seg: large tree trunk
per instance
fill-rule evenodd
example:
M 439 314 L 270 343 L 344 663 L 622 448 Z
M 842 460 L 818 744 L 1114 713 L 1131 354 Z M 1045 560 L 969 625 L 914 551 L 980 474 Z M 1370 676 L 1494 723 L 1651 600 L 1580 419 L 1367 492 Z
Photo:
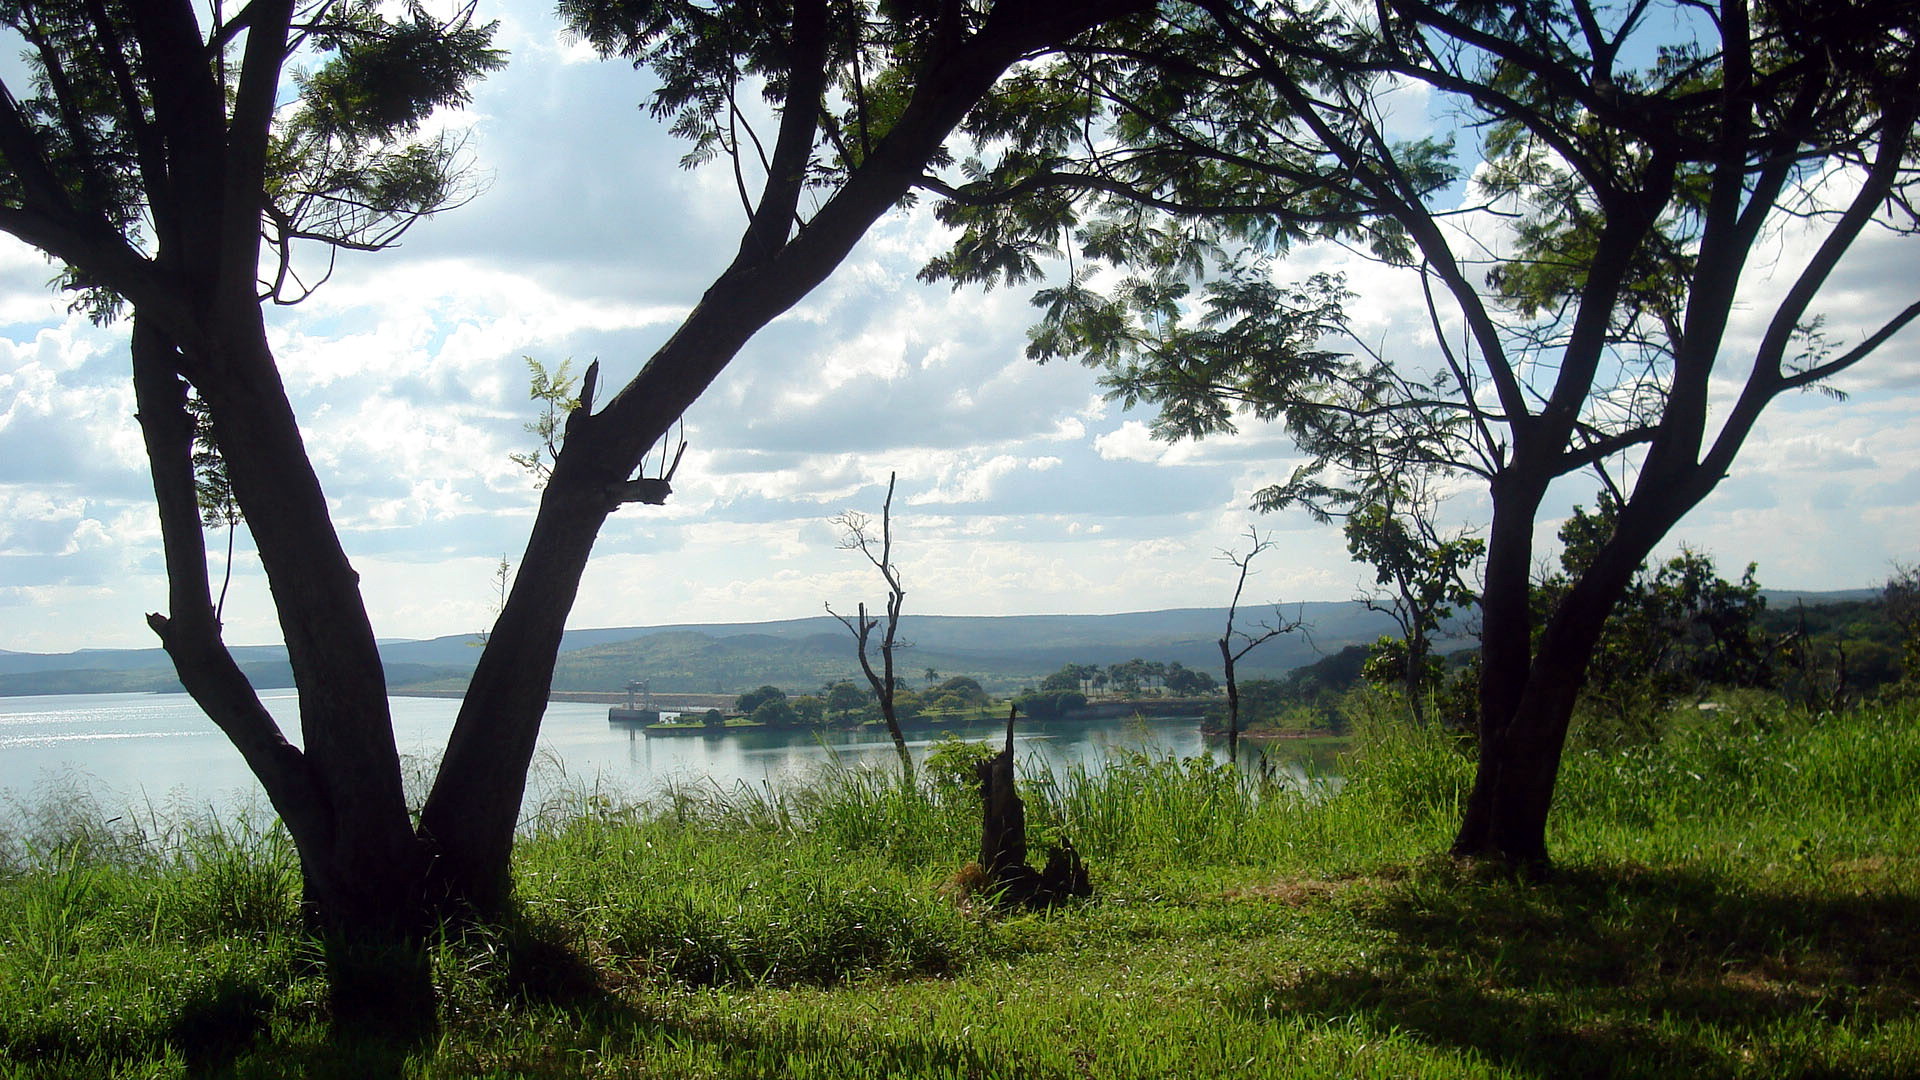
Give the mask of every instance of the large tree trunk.
M 1452 849 L 1459 856 L 1496 855 L 1492 842 L 1495 794 L 1501 787 L 1507 749 L 1506 731 L 1514 718 L 1531 669 L 1531 622 L 1529 596 L 1534 516 L 1545 489 L 1545 479 L 1521 485 L 1512 474 L 1503 474 L 1493 484 L 1494 513 L 1490 527 L 1481 603 L 1481 668 L 1478 691 L 1479 703 L 1478 761 L 1475 783 L 1465 806 L 1462 823 Z
M 1619 515 L 1616 530 L 1547 621 L 1535 644 L 1526 605 L 1530 583 L 1515 552 L 1523 521 L 1529 541 L 1536 502 L 1504 517 L 1497 489 L 1483 605 L 1483 656 L 1479 759 L 1474 783 L 1452 851 L 1455 856 L 1496 859 L 1519 870 L 1540 871 L 1550 864 L 1545 832 L 1572 714 L 1605 623 L 1653 546 L 1705 492 L 1692 490 L 1694 475 L 1650 478 L 1643 473 L 1641 488 Z
M 191 459 L 194 436 L 180 369 L 188 361 L 149 320 L 136 313 L 132 338 L 134 381 L 142 431 L 151 465 L 170 583 L 170 613 L 148 616 L 185 687 L 240 751 L 290 832 L 301 862 L 309 921 L 325 941 L 333 1017 L 343 1029 L 421 1036 L 433 1027 L 433 1008 L 420 889 L 427 865 L 410 833 L 377 652 L 370 667 L 353 650 L 357 588 L 318 607 L 298 568 L 310 564 L 321 579 L 332 557 L 335 581 L 344 562 L 311 474 L 293 432 L 294 462 L 287 460 L 285 439 L 265 438 L 242 424 L 216 425 L 216 441 L 239 449 L 247 467 L 227 466 L 246 514 L 266 513 L 258 458 L 268 455 L 288 471 L 285 485 L 267 485 L 280 521 L 256 533 L 283 616 L 291 658 L 301 682 L 305 750 L 293 746 L 264 708 L 224 644 L 211 598 Z M 305 529 L 284 527 L 289 516 L 305 522 Z M 307 695 L 306 686 L 325 686 L 329 693 Z
M 904 199 L 955 126 L 1009 66 L 1029 52 L 1146 5 L 1138 0 L 1108 0 L 1097 4 L 1026 8 L 1014 19 L 1000 10 L 973 39 L 950 45 L 929 61 L 909 105 L 846 183 L 796 234 L 792 229 L 793 209 L 804 181 L 804 167 L 769 187 L 732 263 L 639 374 L 597 412 L 588 400 L 572 416 L 514 586 L 472 678 L 436 781 L 421 814 L 419 831 L 435 854 L 432 890 L 443 902 L 485 915 L 503 910 L 512 896 L 509 858 L 517 816 L 562 634 L 598 531 L 608 514 L 631 497 L 627 479 L 655 444 L 761 328 L 797 303 L 837 268 L 872 224 Z M 774 159 L 804 162 L 818 116 L 809 108 L 784 109 Z M 798 81 L 788 88 L 795 100 L 812 101 Z M 795 30 L 822 51 L 827 44 Z

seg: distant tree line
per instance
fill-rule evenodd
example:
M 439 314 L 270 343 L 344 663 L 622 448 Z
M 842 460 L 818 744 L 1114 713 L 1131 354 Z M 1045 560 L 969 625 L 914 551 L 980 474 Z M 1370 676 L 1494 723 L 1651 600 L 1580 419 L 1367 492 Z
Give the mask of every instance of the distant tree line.
M 874 696 L 868 690 L 846 679 L 827 683 L 814 692 L 791 696 L 778 686 L 766 685 L 742 694 L 735 701 L 735 713 L 751 722 L 771 728 L 854 727 L 883 720 Z M 902 686 L 895 691 L 894 706 L 898 719 L 911 720 L 963 714 L 969 718 L 983 712 L 993 701 L 975 678 L 953 675 L 919 692 Z
M 1163 662 L 1135 658 L 1108 666 L 1069 663 L 1045 678 L 1037 689 L 1042 692 L 1076 691 L 1088 695 L 1110 693 L 1123 695 L 1160 694 L 1175 696 L 1196 696 L 1214 693 L 1219 689 L 1218 681 L 1208 672 L 1188 668 L 1178 661 Z

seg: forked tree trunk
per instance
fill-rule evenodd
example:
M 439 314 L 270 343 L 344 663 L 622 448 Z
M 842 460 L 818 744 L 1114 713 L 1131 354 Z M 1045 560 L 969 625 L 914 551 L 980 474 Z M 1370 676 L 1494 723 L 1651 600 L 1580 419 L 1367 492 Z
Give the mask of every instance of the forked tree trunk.
M 177 349 L 146 319 L 136 312 L 131 344 L 138 417 L 150 462 L 169 576 L 170 614 L 148 617 L 187 691 L 239 749 L 289 831 L 300 860 L 308 922 L 325 943 L 333 1018 L 340 1027 L 415 1038 L 432 1031 L 434 1016 L 421 893 L 428 863 L 410 831 L 379 666 L 328 663 L 316 654 L 315 639 L 352 641 L 352 619 L 313 617 L 288 633 L 289 654 L 303 687 L 322 685 L 327 692 L 301 694 L 306 750 L 293 747 L 260 702 L 223 642 L 210 593 L 192 462 L 193 430 Z M 300 565 L 345 564 L 328 524 L 312 500 L 304 502 L 297 466 L 254 431 L 229 426 L 214 433 L 226 446 L 247 446 L 248 469 L 233 482 L 243 508 L 260 509 L 258 457 L 277 457 L 286 480 L 278 513 L 305 515 L 305 532 L 280 527 L 262 549 L 276 593 L 293 590 L 286 580 Z M 351 607 L 358 590 L 340 600 Z M 229 337 L 245 340 L 242 328 Z
M 1455 856 L 1494 859 L 1526 872 L 1544 871 L 1551 863 L 1545 833 L 1573 710 L 1586 678 L 1588 664 L 1609 616 L 1654 545 L 1695 502 L 1676 481 L 1662 498 L 1643 498 L 1623 509 L 1614 532 L 1541 630 L 1536 645 L 1527 611 L 1530 581 L 1525 571 L 1534 508 L 1504 517 L 1497 498 L 1483 599 L 1483 656 L 1479 756 L 1474 782 L 1452 850 Z

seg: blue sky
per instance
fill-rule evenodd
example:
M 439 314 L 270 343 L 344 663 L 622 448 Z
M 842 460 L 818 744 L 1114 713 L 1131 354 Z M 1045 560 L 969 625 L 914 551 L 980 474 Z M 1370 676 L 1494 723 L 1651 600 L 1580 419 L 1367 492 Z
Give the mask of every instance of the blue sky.
M 1256 526 L 1279 539 L 1248 590 L 1256 601 L 1349 599 L 1363 581 L 1334 527 L 1246 509 L 1251 492 L 1289 472 L 1299 457 L 1279 433 L 1251 423 L 1236 437 L 1173 446 L 1146 438 L 1146 417 L 1103 402 L 1091 371 L 1024 360 L 1027 290 L 953 292 L 916 283 L 913 272 L 942 245 L 942 232 L 922 212 L 885 219 L 825 286 L 752 342 L 686 419 L 690 447 L 667 507 L 627 507 L 604 530 L 572 621 L 575 627 L 789 618 L 881 599 L 871 567 L 838 547 L 830 518 L 848 508 L 877 513 L 889 470 L 900 473 L 896 529 L 910 612 L 961 614 L 1116 611 L 1225 604 L 1233 568 L 1213 557 Z M 418 226 L 396 252 L 351 258 L 308 303 L 270 313 L 288 385 L 381 636 L 420 637 L 483 630 L 491 616 L 493 567 L 518 556 L 537 492 L 507 454 L 528 448 L 525 356 L 600 362 L 614 383 L 634 374 L 736 247 L 741 211 L 724 170 L 681 171 L 682 147 L 640 109 L 643 77 L 563 40 L 543 3 L 489 5 L 513 58 L 448 125 L 464 129 L 486 190 L 469 206 Z M 164 606 L 159 544 L 131 401 L 123 329 L 93 329 L 45 288 L 53 269 L 32 250 L 0 240 L 0 650 L 37 651 L 152 645 L 141 614 Z M 1920 335 L 1908 332 L 1842 382 L 1850 401 L 1805 394 L 1778 404 L 1728 479 L 1671 539 L 1711 552 L 1728 571 L 1753 560 L 1768 587 L 1824 589 L 1871 585 L 1920 551 Z M 1431 365 L 1431 333 L 1408 280 L 1335 249 L 1305 248 L 1280 273 L 1347 270 L 1360 334 L 1411 364 Z M 1858 249 L 1825 299 L 1829 331 L 1843 342 L 1913 298 L 1918 278 L 1909 244 L 1879 237 Z M 242 534 L 226 623 L 235 644 L 277 640 L 267 589 Z M 1757 335 L 1769 272 L 1785 279 L 1806 246 L 1783 234 L 1757 269 L 1737 333 Z M 1461 525 L 1484 521 L 1484 497 L 1465 487 L 1446 508 Z M 1576 482 L 1559 492 L 1550 518 L 1591 494 Z M 1424 117 L 1417 94 L 1394 107 L 1409 125 Z M 225 541 L 208 538 L 218 568 Z

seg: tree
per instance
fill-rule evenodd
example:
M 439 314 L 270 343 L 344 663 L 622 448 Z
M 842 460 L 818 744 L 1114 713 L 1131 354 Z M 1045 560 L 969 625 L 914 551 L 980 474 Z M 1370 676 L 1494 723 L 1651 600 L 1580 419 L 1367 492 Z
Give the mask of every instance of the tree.
M 561 429 L 519 572 L 480 657 L 417 824 L 405 802 L 374 630 L 269 346 L 261 302 L 297 302 L 322 281 L 336 251 L 387 247 L 419 218 L 464 202 L 457 142 L 412 137 L 434 108 L 464 101 L 470 82 L 503 61 L 469 8 L 442 23 L 414 5 L 275 0 L 197 10 L 189 0 L 52 0 L 7 5 L 0 20 L 29 43 L 34 93 L 0 92 L 0 228 L 47 253 L 95 316 L 130 310 L 133 386 L 159 506 L 169 583 L 168 612 L 148 618 L 187 690 L 244 755 L 299 849 L 310 908 L 329 943 L 336 1018 L 410 1024 L 431 996 L 395 1008 L 383 1000 L 427 989 L 423 933 L 442 914 L 496 917 L 510 906 L 513 834 L 563 629 L 599 528 L 622 505 L 662 503 L 672 485 L 635 470 L 750 337 L 823 281 L 876 219 L 908 199 L 922 172 L 949 160 L 943 144 L 1016 63 L 1041 58 L 1102 21 L 1150 11 L 1148 0 L 1053 5 L 1027 0 L 873 6 L 800 0 L 789 11 L 728 2 L 569 0 L 562 11 L 571 29 L 607 56 L 620 55 L 659 74 L 652 109 L 695 144 L 689 163 L 729 156 L 748 217 L 736 256 L 633 380 L 602 402 L 593 364 Z M 296 747 L 267 712 L 219 637 L 193 480 L 189 387 L 200 398 L 271 588 L 299 692 L 303 746 Z M 777 116 L 778 132 L 763 142 L 741 125 L 740 95 L 758 87 Z M 393 949 L 415 957 L 412 977 L 394 980 L 380 963 L 358 976 L 353 957 Z M 293 102 L 282 101 L 288 72 L 299 54 L 310 58 Z M 325 255 L 319 275 L 301 269 L 309 248 Z M 747 160 L 763 145 L 757 187 Z
M 945 709 L 960 709 L 975 708 L 987 705 L 992 701 L 978 681 L 968 676 L 954 676 L 923 692 L 923 697 L 929 703 Z
M 820 698 L 810 695 L 803 695 L 790 701 L 793 713 L 801 724 L 813 726 L 821 724 L 824 720 L 824 703 Z
M 797 726 L 802 716 L 784 694 L 776 698 L 770 698 L 759 703 L 749 714 L 750 721 L 771 729 L 778 729 Z
M 843 716 L 860 707 L 868 700 L 867 695 L 850 681 L 839 681 L 826 688 L 825 704 L 829 714 L 838 714 Z
M 1751 564 L 1737 583 L 1721 579 L 1710 556 L 1687 550 L 1655 567 L 1640 566 L 1603 629 L 1590 660 L 1581 702 L 1586 719 L 1599 724 L 1606 738 L 1642 741 L 1658 737 L 1658 720 L 1675 699 L 1711 686 L 1768 686 L 1774 681 L 1772 650 L 1759 624 L 1766 607 Z M 1561 528 L 1561 570 L 1536 587 L 1534 604 L 1543 625 L 1611 533 L 1619 505 L 1604 493 L 1595 512 L 1577 506 Z
M 858 511 L 846 510 L 832 521 L 843 529 L 840 548 L 860 552 L 880 573 L 888 589 L 885 626 L 878 648 L 882 669 L 875 672 L 868 651 L 872 631 L 880 624 L 878 619 L 869 616 L 865 602 L 859 603 L 854 620 L 836 614 L 828 604 L 825 610 L 843 625 L 855 639 L 861 669 L 869 683 L 901 762 L 903 778 L 910 780 L 913 773 L 912 758 L 896 713 L 896 680 L 894 661 L 895 648 L 906 647 L 896 636 L 905 592 L 896 566 L 892 560 L 891 504 L 893 499 L 896 475 L 890 472 L 887 494 L 883 502 L 880 535 L 871 536 L 871 519 Z
M 304 270 L 304 252 L 383 249 L 423 217 L 465 201 L 457 141 L 416 137 L 420 124 L 436 107 L 465 101 L 468 85 L 504 60 L 468 10 L 443 23 L 413 5 L 386 15 L 372 4 L 250 3 L 228 16 L 217 3 L 202 18 L 188 0 L 60 0 L 6 5 L 0 21 L 28 44 L 29 96 L 0 85 L 0 228 L 46 253 L 62 267 L 59 282 L 97 322 L 130 315 L 131 369 L 140 426 L 153 477 L 169 583 L 168 612 L 147 617 L 186 687 L 258 776 L 299 851 L 309 917 L 327 944 L 335 1019 L 417 1029 L 431 1011 L 418 887 L 431 858 L 412 831 L 388 715 L 382 668 L 354 574 L 339 544 L 270 351 L 261 303 L 297 303 L 323 278 Z M 296 749 L 267 712 L 221 640 L 220 607 L 210 594 L 203 526 L 246 520 L 278 608 L 301 699 L 304 746 Z M 296 54 L 311 64 L 288 101 L 282 77 Z M 389 959 L 409 970 L 393 979 Z
M 1902 681 L 1910 685 L 1920 685 L 1920 567 L 1913 564 L 1896 564 L 1881 593 L 1888 615 L 1898 629 L 1901 653 Z
M 1453 851 L 1530 867 L 1546 865 L 1545 829 L 1570 715 L 1607 616 L 1654 545 L 1727 474 L 1769 403 L 1855 367 L 1920 315 L 1920 302 L 1885 312 L 1851 344 L 1828 339 L 1815 308 L 1841 259 L 1870 228 L 1913 234 L 1916 41 L 1907 0 L 1855 0 L 1837 4 L 1560 1 L 1524 4 L 1390 0 L 1351 8 L 1197 0 L 1196 17 L 1113 27 L 1089 53 L 1030 71 L 1035 96 L 1056 104 L 1057 123 L 997 130 L 998 143 L 941 210 L 963 235 L 926 273 L 960 282 L 1019 282 L 1039 273 L 1038 252 L 1072 246 L 1073 271 L 1034 298 L 1044 311 L 1028 352 L 1097 364 L 1120 401 L 1158 405 L 1157 433 L 1170 439 L 1228 432 L 1246 415 L 1283 422 L 1312 459 L 1289 479 L 1257 494 L 1256 505 L 1350 505 L 1381 467 L 1467 474 L 1484 481 L 1493 505 L 1483 574 L 1478 772 Z M 1269 260 L 1293 242 L 1331 238 L 1409 272 L 1428 305 L 1438 357 L 1430 374 L 1374 354 L 1361 342 L 1339 352 L 1350 294 L 1335 277 L 1277 284 Z M 1616 527 L 1550 617 L 1537 626 L 1528 603 L 1535 522 L 1551 485 L 1586 471 L 1621 501 Z M 1399 141 L 1384 129 L 1377 96 L 1390 87 L 1416 87 L 1462 124 L 1452 136 Z M 1789 234 L 1812 252 L 1771 291 L 1749 265 Z M 1452 161 L 1458 138 L 1476 139 L 1481 165 L 1468 175 Z M 1759 322 L 1751 341 L 1733 332 L 1736 311 Z
M 1396 483 L 1347 515 L 1343 528 L 1352 557 L 1373 567 L 1379 592 L 1360 597 L 1369 610 L 1386 613 L 1401 631 L 1397 652 L 1399 683 L 1415 722 L 1425 722 L 1425 700 L 1439 667 L 1432 656 L 1432 635 L 1459 609 L 1472 607 L 1479 600 L 1467 577 L 1484 551 L 1485 543 L 1464 533 L 1442 536 L 1434 523 L 1435 501 L 1421 488 L 1410 490 Z
M 1280 613 L 1276 604 L 1274 621 L 1260 623 L 1252 634 L 1235 626 L 1240 601 L 1253 559 L 1273 545 L 1271 538 L 1263 539 L 1254 528 L 1249 528 L 1249 549 L 1243 554 L 1231 550 L 1222 552 L 1220 557 L 1237 567 L 1236 585 L 1228 611 L 1224 631 L 1217 643 L 1222 660 L 1228 703 L 1228 728 L 1229 760 L 1236 763 L 1240 728 L 1240 695 L 1236 675 L 1236 664 L 1255 648 L 1272 638 L 1299 630 L 1303 625 L 1301 619 L 1286 620 Z
M 773 685 L 763 685 L 757 689 L 743 693 L 736 698 L 735 707 L 737 712 L 744 715 L 751 715 L 762 705 L 773 701 L 784 702 L 788 699 L 785 691 Z
M 1137 657 L 1130 660 L 1108 666 L 1107 673 L 1109 683 L 1117 693 L 1128 694 L 1137 694 L 1143 689 L 1147 661 Z
M 1080 690 L 1042 688 L 1036 691 L 1028 691 L 1017 696 L 1013 702 L 1016 709 L 1033 719 L 1045 721 L 1063 718 L 1086 706 L 1088 700 Z
M 1180 662 L 1175 661 L 1168 664 L 1164 678 L 1164 685 L 1170 693 L 1182 696 L 1193 696 L 1212 693 L 1218 688 L 1218 684 L 1211 675 L 1205 672 L 1185 668 Z
M 1038 689 L 1044 691 L 1084 691 L 1100 673 L 1098 665 L 1068 663 L 1045 678 Z

